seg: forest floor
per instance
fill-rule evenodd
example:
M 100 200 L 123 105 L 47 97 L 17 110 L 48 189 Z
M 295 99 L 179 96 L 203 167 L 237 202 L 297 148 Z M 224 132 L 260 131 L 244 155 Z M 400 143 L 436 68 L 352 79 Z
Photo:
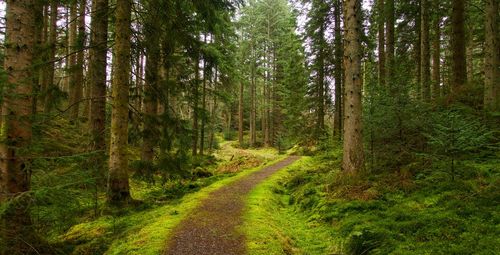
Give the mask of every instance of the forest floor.
M 291 156 L 275 164 L 268 166 L 241 179 L 225 186 L 211 193 L 191 215 L 180 223 L 173 233 L 165 254 L 174 254 L 178 255 L 187 254 L 245 254 L 246 249 L 245 240 L 245 235 L 241 232 L 239 228 L 243 223 L 243 214 L 245 207 L 245 198 L 255 186 L 271 175 L 296 161 L 299 157 L 295 156 Z

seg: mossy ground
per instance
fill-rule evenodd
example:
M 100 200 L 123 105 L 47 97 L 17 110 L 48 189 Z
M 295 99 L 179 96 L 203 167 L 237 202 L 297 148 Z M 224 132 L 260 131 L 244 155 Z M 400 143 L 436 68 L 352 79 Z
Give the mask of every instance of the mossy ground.
M 257 188 L 248 199 L 249 205 L 245 230 L 248 236 L 248 248 L 251 254 L 497 254 L 500 244 L 500 177 L 500 161 L 494 157 L 473 161 L 463 161 L 458 166 L 457 178 L 452 181 L 446 169 L 446 162 L 436 162 L 426 167 L 414 167 L 418 170 L 389 174 L 377 174 L 363 173 L 362 177 L 353 178 L 344 176 L 340 171 L 341 150 L 337 148 L 303 160 L 281 172 Z

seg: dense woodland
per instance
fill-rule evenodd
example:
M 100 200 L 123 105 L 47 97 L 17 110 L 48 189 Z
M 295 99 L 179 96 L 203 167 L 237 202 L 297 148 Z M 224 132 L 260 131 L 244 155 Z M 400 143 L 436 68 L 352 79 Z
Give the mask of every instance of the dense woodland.
M 1 125 L 0 162 L 0 254 L 162 254 L 172 218 L 185 216 L 192 198 L 246 171 L 290 154 L 304 156 L 281 180 L 271 179 L 272 193 L 260 188 L 247 199 L 272 203 L 248 208 L 249 214 L 262 216 L 266 221 L 257 223 L 249 219 L 248 243 L 267 234 L 270 240 L 280 240 L 276 253 L 261 243 L 248 246 L 248 254 L 497 254 L 500 246 L 500 65 L 499 0 L 489 0 L 189 0 L 8 0 L 0 3 L 0 42 Z M 163 227 L 156 225 L 163 216 Z

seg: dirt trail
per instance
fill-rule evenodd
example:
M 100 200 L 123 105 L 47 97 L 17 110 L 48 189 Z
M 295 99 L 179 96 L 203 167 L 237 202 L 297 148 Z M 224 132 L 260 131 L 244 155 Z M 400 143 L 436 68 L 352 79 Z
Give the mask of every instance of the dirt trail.
M 244 198 L 256 185 L 277 171 L 296 161 L 300 157 L 293 156 L 251 174 L 225 186 L 211 193 L 193 213 L 179 224 L 173 231 L 172 239 L 167 243 L 166 255 L 240 255 L 246 253 L 245 241 L 245 237 L 242 233 L 238 232 L 237 227 L 241 225 L 244 206 Z

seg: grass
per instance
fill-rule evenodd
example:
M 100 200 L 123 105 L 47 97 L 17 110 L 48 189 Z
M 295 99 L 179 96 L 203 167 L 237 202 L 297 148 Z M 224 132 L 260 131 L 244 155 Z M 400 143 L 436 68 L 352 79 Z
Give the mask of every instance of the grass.
M 62 237 L 67 243 L 75 245 L 74 254 L 138 254 L 143 255 L 156 254 L 160 254 L 164 248 L 171 232 L 174 227 L 194 209 L 213 191 L 227 184 L 235 181 L 253 172 L 261 170 L 264 167 L 282 159 L 283 157 L 278 158 L 264 165 L 246 170 L 236 175 L 219 180 L 195 193 L 188 194 L 179 199 L 170 201 L 167 204 L 158 206 L 150 205 L 115 213 L 113 214 L 118 216 L 105 216 L 101 217 L 96 220 L 74 226 Z
M 260 184 L 251 192 L 247 198 L 247 207 L 244 217 L 245 223 L 242 229 L 247 237 L 247 246 L 249 254 L 253 255 L 282 254 L 332 254 L 336 252 L 336 247 L 332 246 L 333 242 L 333 236 L 329 227 L 319 224 L 314 220 L 308 219 L 307 215 L 297 211 L 294 207 L 288 205 L 290 197 L 286 193 L 284 189 L 283 182 L 291 177 L 291 173 L 309 163 L 312 159 L 308 157 L 304 157 L 286 168 L 281 170 Z

